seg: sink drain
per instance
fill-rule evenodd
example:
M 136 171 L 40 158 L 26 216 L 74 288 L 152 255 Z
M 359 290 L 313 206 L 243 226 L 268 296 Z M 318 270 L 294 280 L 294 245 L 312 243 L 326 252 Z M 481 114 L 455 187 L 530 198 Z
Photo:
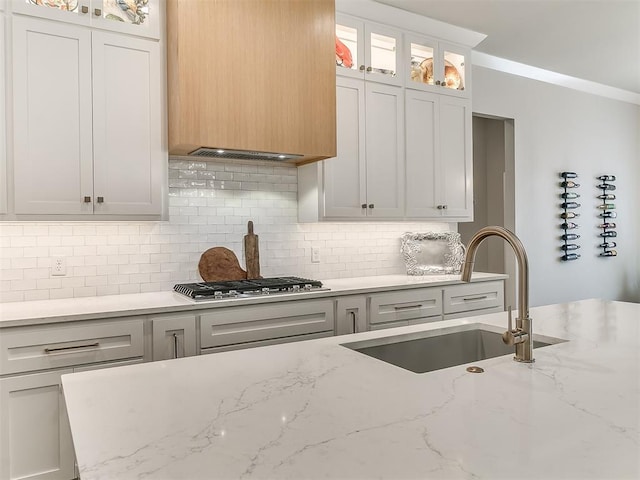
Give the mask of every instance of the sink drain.
M 466 371 L 472 373 L 483 373 L 484 371 L 484 369 L 480 367 L 475 366 L 471 366 L 466 368 Z

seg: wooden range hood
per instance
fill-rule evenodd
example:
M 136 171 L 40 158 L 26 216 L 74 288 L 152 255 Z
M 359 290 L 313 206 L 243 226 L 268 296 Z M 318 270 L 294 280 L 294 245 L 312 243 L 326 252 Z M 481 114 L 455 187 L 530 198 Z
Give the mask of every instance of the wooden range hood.
M 302 164 L 336 156 L 335 25 L 335 0 L 167 0 L 168 124 L 169 153 L 173 155 L 198 155 L 198 149 L 205 147 L 205 157 L 221 157 L 230 150 L 240 151 L 231 158 L 243 158 L 242 152 L 247 152 L 246 158 L 261 158 L 262 151 L 275 154 L 273 159 Z M 297 157 L 282 159 L 279 154 L 292 154 Z

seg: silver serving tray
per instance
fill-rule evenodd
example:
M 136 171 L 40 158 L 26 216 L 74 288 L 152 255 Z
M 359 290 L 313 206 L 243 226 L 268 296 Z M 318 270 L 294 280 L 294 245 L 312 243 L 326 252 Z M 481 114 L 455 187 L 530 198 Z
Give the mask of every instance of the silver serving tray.
M 423 233 L 405 232 L 401 238 L 401 252 L 405 262 L 407 275 L 450 274 L 456 274 L 460 272 L 465 255 L 465 248 L 461 241 L 460 233 L 454 232 L 429 232 Z

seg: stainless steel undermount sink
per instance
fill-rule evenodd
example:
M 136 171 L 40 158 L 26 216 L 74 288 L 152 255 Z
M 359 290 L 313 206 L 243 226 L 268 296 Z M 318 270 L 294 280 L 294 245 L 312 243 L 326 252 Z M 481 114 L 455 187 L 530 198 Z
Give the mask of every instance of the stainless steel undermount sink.
M 439 329 L 341 344 L 345 347 L 416 373 L 423 373 L 501 356 L 514 354 L 514 346 L 504 345 L 502 338 L 503 328 L 476 323 Z M 533 349 L 567 341 L 562 339 L 538 335 L 533 336 Z

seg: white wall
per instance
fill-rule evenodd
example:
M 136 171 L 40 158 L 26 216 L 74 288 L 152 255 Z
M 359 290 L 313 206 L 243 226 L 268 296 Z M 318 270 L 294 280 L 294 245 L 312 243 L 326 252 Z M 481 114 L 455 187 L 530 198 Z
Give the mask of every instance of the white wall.
M 200 256 L 206 249 L 222 245 L 233 250 L 244 268 L 242 244 L 249 220 L 253 220 L 259 239 L 262 276 L 295 275 L 318 279 L 405 273 L 404 263 L 400 254 L 400 236 L 406 231 L 449 231 L 449 224 L 431 223 L 341 223 L 297 224 L 297 171 L 295 167 L 260 163 L 224 163 L 169 159 L 169 222 L 4 222 L 0 224 L 0 302 L 171 290 L 175 283 L 200 280 L 196 269 Z M 67 276 L 50 277 L 50 267 L 53 257 L 65 257 L 67 264 Z M 321 263 L 311 264 L 311 245 L 320 247 Z
M 640 301 L 640 192 L 640 151 L 638 137 L 640 130 L 640 107 L 630 104 L 481 67 L 473 66 L 474 85 L 473 108 L 474 113 L 515 119 L 516 232 L 527 249 L 530 266 L 530 295 L 532 306 L 596 297 L 620 300 Z M 580 176 L 580 229 L 581 259 L 571 262 L 560 262 L 559 223 L 559 172 L 565 170 L 577 171 Z M 596 246 L 599 242 L 598 229 L 596 175 L 613 174 L 618 177 L 616 194 L 618 258 L 599 258 Z

